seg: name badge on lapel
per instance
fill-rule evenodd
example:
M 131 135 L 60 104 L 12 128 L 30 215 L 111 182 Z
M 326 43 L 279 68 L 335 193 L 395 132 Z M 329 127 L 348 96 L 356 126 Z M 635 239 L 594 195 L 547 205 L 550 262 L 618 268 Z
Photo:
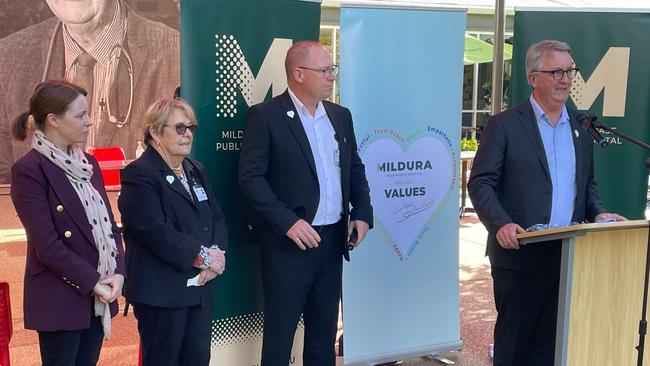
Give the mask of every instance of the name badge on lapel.
M 193 188 L 194 193 L 198 200 L 198 202 L 206 201 L 208 199 L 207 195 L 205 191 L 201 185 L 194 185 Z

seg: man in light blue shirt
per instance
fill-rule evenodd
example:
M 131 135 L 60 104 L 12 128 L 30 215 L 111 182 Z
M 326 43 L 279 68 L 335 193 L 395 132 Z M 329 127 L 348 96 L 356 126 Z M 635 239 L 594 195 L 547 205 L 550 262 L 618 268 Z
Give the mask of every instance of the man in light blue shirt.
M 529 99 L 534 112 L 546 155 L 552 184 L 552 193 L 551 216 L 547 226 L 552 228 L 570 225 L 574 207 L 574 202 L 576 195 L 576 182 L 575 175 L 576 171 L 573 138 L 566 106 L 563 106 L 559 121 L 554 125 L 532 94 Z
M 558 41 L 541 41 L 528 48 L 526 59 L 527 80 L 532 90 L 530 98 L 520 105 L 492 117 L 483 133 L 468 185 L 470 196 L 480 219 L 489 232 L 487 250 L 491 262 L 495 302 L 498 314 L 494 334 L 495 344 L 494 365 L 541 366 L 554 364 L 556 326 L 561 252 L 561 244 L 558 240 L 520 247 L 516 236 L 530 226 L 555 227 L 568 225 L 573 221 L 626 220 L 621 216 L 605 212 L 593 176 L 593 140 L 577 121 L 576 112 L 566 108 L 573 77 L 577 74 L 568 44 Z

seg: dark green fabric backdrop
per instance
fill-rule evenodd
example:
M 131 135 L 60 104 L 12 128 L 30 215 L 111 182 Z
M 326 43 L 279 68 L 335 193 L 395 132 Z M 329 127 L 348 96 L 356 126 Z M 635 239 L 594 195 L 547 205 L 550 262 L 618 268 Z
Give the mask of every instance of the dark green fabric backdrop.
M 259 243 L 246 230 L 249 208 L 238 187 L 237 178 L 237 168 L 244 121 L 248 105 L 241 93 L 252 87 L 236 79 L 245 73 L 232 72 L 240 68 L 242 54 L 253 75 L 257 77 L 262 64 L 276 58 L 272 74 L 283 79 L 286 86 L 283 66 L 284 54 L 266 57 L 274 39 L 279 38 L 297 41 L 303 39 L 318 40 L 320 16 L 320 3 L 291 0 L 191 0 L 181 2 L 181 80 L 182 96 L 195 108 L 199 122 L 199 128 L 194 140 L 193 157 L 204 163 L 208 169 L 215 192 L 225 213 L 229 232 L 229 250 L 227 254 L 227 268 L 223 277 L 217 279 L 215 319 L 230 317 L 262 311 L 261 281 L 259 267 Z M 269 87 L 265 98 L 270 98 L 273 90 Z M 232 61 L 230 66 L 225 60 Z
M 518 11 L 515 15 L 515 34 L 512 77 L 512 106 L 520 103 L 531 95 L 525 73 L 525 54 L 528 47 L 539 40 L 552 39 L 566 41 L 572 48 L 572 56 L 581 73 L 574 81 L 574 88 L 568 105 L 576 107 L 585 114 L 595 113 L 601 122 L 645 141 L 650 141 L 650 50 L 647 37 L 650 32 L 650 14 L 590 12 L 530 11 Z M 605 149 L 594 147 L 595 154 L 596 180 L 606 207 L 611 212 L 618 212 L 632 219 L 644 218 L 648 175 L 644 165 L 648 152 L 611 134 L 602 133 L 611 144 Z M 590 94 L 589 88 L 599 93 L 591 105 L 585 95 Z M 622 93 L 616 90 L 615 82 L 627 84 Z M 604 98 L 612 98 L 605 109 Z M 629 61 L 619 55 L 629 54 Z M 620 57 L 610 57 L 616 52 Z M 602 84 L 597 80 L 606 80 Z

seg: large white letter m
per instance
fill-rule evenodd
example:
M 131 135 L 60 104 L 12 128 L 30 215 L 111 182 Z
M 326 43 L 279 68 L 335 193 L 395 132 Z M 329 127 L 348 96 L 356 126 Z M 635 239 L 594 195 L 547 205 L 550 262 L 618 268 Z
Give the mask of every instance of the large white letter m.
M 216 57 L 216 97 L 217 117 L 234 117 L 237 112 L 237 91 L 241 92 L 248 106 L 262 102 L 272 86 L 272 96 L 276 96 L 282 93 L 287 87 L 286 75 L 284 68 L 284 61 L 287 50 L 292 46 L 292 39 L 275 38 L 265 56 L 256 78 L 245 58 L 244 54 L 237 41 L 232 35 L 215 35 Z
M 588 110 L 592 105 L 602 90 L 603 92 L 603 107 L 602 116 L 623 117 L 625 113 L 626 97 L 629 65 L 630 47 L 610 47 L 596 67 L 587 82 L 579 72 L 573 80 L 573 85 L 571 91 L 571 96 L 578 110 Z

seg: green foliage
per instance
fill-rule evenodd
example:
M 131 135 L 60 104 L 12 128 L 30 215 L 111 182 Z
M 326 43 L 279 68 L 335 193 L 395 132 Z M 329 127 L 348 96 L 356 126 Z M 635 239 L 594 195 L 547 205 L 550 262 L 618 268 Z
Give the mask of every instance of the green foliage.
M 478 148 L 478 142 L 476 138 L 472 138 L 470 139 L 466 138 L 462 138 L 461 143 L 461 151 L 476 151 Z

